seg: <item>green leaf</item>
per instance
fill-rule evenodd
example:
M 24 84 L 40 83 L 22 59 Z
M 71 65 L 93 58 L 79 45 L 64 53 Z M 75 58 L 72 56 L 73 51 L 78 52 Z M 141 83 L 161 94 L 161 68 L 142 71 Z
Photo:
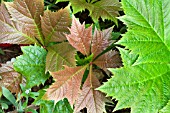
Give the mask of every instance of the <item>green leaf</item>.
M 3 96 L 9 100 L 16 108 L 17 106 L 16 99 L 15 98 L 9 90 L 4 87 L 2 87 L 2 92 Z
M 114 17 L 116 17 L 120 14 L 117 12 L 121 10 L 121 6 L 119 2 L 119 0 L 106 0 L 108 1 L 102 0 L 94 2 L 94 0 L 92 2 L 88 2 L 87 4 L 86 0 L 57 0 L 57 2 L 70 1 L 73 8 L 73 12 L 74 14 L 78 12 L 82 11 L 86 9 L 88 9 L 90 13 L 90 15 L 95 22 L 97 22 L 100 16 L 104 21 L 106 19 L 111 20 L 115 22 L 117 25 L 117 19 Z
M 38 85 L 45 82 L 49 76 L 48 77 L 45 73 L 45 60 L 47 52 L 42 47 L 36 46 L 25 46 L 21 48 L 23 53 L 24 54 L 16 58 L 16 61 L 14 63 L 14 68 L 17 72 L 21 73 L 25 77 L 27 81 L 26 88 L 30 88 L 36 85 Z
M 61 70 L 63 69 L 63 65 L 66 65 L 74 67 L 75 65 L 75 58 L 74 60 L 75 54 L 75 49 L 67 42 L 61 42 L 63 43 L 56 44 L 47 48 L 48 52 L 46 59 L 46 68 L 47 72 L 48 70 L 53 72 L 56 71 Z
M 159 111 L 159 113 L 169 113 L 170 109 L 170 99 L 167 104 L 164 108 Z
M 123 7 L 126 15 L 120 18 L 128 27 L 128 31 L 117 44 L 120 44 L 126 47 L 127 50 L 119 48 L 122 58 L 124 67 L 117 69 L 109 69 L 115 75 L 111 79 L 98 89 L 103 92 L 107 93 L 107 96 L 111 96 L 117 99 L 118 103 L 114 111 L 124 108 L 128 108 L 131 107 L 131 113 L 156 113 L 163 108 L 168 109 L 167 105 L 170 99 L 170 89 L 169 91 L 170 86 L 169 82 L 170 78 L 170 37 L 169 39 L 170 34 L 169 29 L 170 31 L 170 15 L 169 11 L 170 3 L 168 0 L 152 0 L 148 1 L 134 0 L 136 1 L 128 0 L 122 0 Z
M 65 97 L 64 99 L 59 101 L 60 102 L 57 102 L 55 106 L 54 113 L 73 113 L 73 110 L 70 105 L 67 99 Z
M 80 58 L 80 57 L 77 53 L 75 57 L 77 66 L 82 66 L 87 64 L 91 62 L 93 58 L 93 54 L 90 55 L 84 58 Z
M 42 100 L 43 95 L 45 94 L 45 90 L 40 90 L 39 93 L 39 95 L 36 100 L 35 100 L 33 104 L 40 105 L 40 113 L 73 113 L 73 111 L 67 99 L 64 99 L 57 102 L 55 106 L 55 104 L 54 101 L 48 100 L 50 101 L 44 100 Z

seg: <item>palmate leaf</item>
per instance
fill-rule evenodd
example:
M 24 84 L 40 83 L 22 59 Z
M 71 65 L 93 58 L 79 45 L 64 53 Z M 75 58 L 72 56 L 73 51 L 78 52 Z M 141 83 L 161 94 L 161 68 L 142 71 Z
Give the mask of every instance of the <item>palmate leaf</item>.
M 91 2 L 87 3 L 86 0 L 57 0 L 57 2 L 68 1 L 70 1 L 73 8 L 73 12 L 74 14 L 78 12 L 82 11 L 86 9 L 88 9 L 90 13 L 90 15 L 95 22 L 97 22 L 100 16 L 104 21 L 104 19 L 108 19 L 114 21 L 116 23 L 117 23 L 117 19 L 114 17 L 116 17 L 120 14 L 117 12 L 121 10 L 121 6 L 118 0 L 102 0 L 94 2 L 94 0 Z
M 114 51 L 107 52 L 102 55 L 98 57 L 102 52 L 112 44 L 112 41 L 108 39 L 112 38 L 111 37 L 112 28 L 109 28 L 103 31 L 100 31 L 95 29 L 93 37 L 92 34 L 92 26 L 88 27 L 90 28 L 85 28 L 85 25 L 80 23 L 80 22 L 73 17 L 72 24 L 71 29 L 70 27 L 70 32 L 71 34 L 66 35 L 67 38 L 69 42 L 72 46 L 78 50 L 83 54 L 87 56 L 89 56 L 90 53 L 93 54 L 93 59 L 94 61 L 92 63 L 97 65 L 98 66 L 102 68 L 112 67 L 116 67 L 121 66 L 121 60 L 119 56 L 118 52 Z
M 156 113 L 160 110 L 165 113 L 169 108 L 170 92 L 169 87 L 170 89 L 169 79 L 170 81 L 170 56 L 169 58 L 170 52 L 170 37 L 169 39 L 170 33 L 169 34 L 170 19 L 169 8 L 170 4 L 168 0 L 160 0 L 142 1 L 138 0 L 134 1 L 128 0 L 122 0 L 123 7 L 126 15 L 120 18 L 129 27 L 128 31 L 118 43 L 123 45 L 130 50 L 126 50 L 119 48 L 123 61 L 124 67 L 117 69 L 110 69 L 114 76 L 107 82 L 102 86 L 98 88 L 101 91 L 107 93 L 107 96 L 111 96 L 117 99 L 118 103 L 115 109 L 116 110 L 124 108 L 131 107 L 131 113 Z
M 38 85 L 42 83 L 42 84 L 47 80 L 49 76 L 48 77 L 45 73 L 45 60 L 47 52 L 42 48 L 38 46 L 25 46 L 21 48 L 23 53 L 24 54 L 16 58 L 16 61 L 14 63 L 14 68 L 16 71 L 20 73 L 24 76 L 25 76 L 27 82 L 26 84 L 26 88 L 30 88 L 36 85 Z
M 80 88 L 83 75 L 85 70 L 87 66 L 79 67 L 73 67 L 73 68 L 65 66 L 65 69 L 60 71 L 55 72 L 51 72 L 51 74 L 56 81 L 55 83 L 48 88 L 46 94 L 44 95 L 44 99 L 53 100 L 55 101 L 55 103 L 60 100 L 64 98 L 67 98 L 70 104 L 73 105 L 76 99 L 77 99 L 80 92 Z
M 11 63 L 9 64 L 3 64 L 1 68 L 0 66 L 0 86 L 3 87 L 1 86 L 5 87 L 13 93 L 19 93 L 20 91 L 20 83 L 22 83 L 22 76 L 18 73 L 14 71 L 16 70 L 14 70 L 12 65 L 14 64 Z M 0 91 L 1 93 L 1 89 L 0 87 Z
M 48 44 L 50 42 L 60 42 L 66 40 L 65 34 L 69 32 L 68 28 L 71 24 L 71 17 L 69 13 L 69 8 L 67 7 L 64 9 L 62 9 L 57 12 L 52 12 L 48 10 L 45 11 L 43 16 L 41 17 L 42 31 L 45 37 L 45 43 Z
M 79 96 L 76 102 L 75 107 L 75 112 L 77 112 L 86 107 L 87 109 L 87 113 L 103 113 L 104 110 L 105 112 L 105 99 L 106 101 L 104 94 L 99 91 L 95 90 L 96 87 L 97 89 L 100 85 L 100 84 L 99 80 L 96 77 L 96 76 L 92 74 L 92 71 L 88 76 L 88 77 L 84 84 L 82 89 L 82 93 Z
M 42 35 L 40 29 L 41 25 L 40 20 L 40 15 L 43 15 L 44 7 L 44 1 L 42 0 L 32 0 L 30 3 L 30 0 L 14 0 L 14 2 L 6 2 L 5 4 L 12 18 L 15 22 L 20 23 L 20 24 L 24 30 L 29 35 L 27 36 L 33 37 L 37 37 L 35 38 L 39 39 L 42 44 L 44 43 L 42 39 Z
M 63 69 L 63 65 L 71 66 L 74 67 L 76 65 L 74 57 L 75 57 L 75 49 L 67 42 L 64 42 L 57 44 L 47 48 L 48 51 L 46 59 L 46 70 L 48 70 L 52 72 L 53 72 Z
M 35 38 L 33 37 L 29 37 L 29 33 L 24 29 L 24 25 L 17 23 L 12 20 L 11 19 L 10 15 L 7 10 L 4 4 L 2 3 L 0 6 L 0 26 L 1 30 L 0 35 L 0 43 L 4 43 L 19 44 L 31 44 L 36 42 Z

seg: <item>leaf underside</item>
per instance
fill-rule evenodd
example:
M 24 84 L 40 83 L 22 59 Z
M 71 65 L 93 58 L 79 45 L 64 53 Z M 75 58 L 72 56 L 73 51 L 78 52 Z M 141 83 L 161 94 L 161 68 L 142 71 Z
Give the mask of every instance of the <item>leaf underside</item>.
M 117 99 L 118 103 L 114 111 L 124 108 L 131 107 L 131 113 L 156 113 L 160 110 L 163 112 L 170 108 L 167 104 L 170 99 L 170 86 L 169 82 L 170 78 L 170 56 L 169 58 L 170 52 L 170 31 L 169 33 L 170 27 L 170 15 L 169 11 L 170 3 L 168 0 L 160 0 L 142 1 L 138 0 L 134 1 L 128 0 L 122 0 L 122 4 L 126 15 L 119 19 L 124 22 L 128 27 L 128 33 L 124 34 L 121 40 L 116 43 L 120 44 L 126 47 L 127 50 L 119 48 L 122 58 L 124 67 L 117 69 L 109 69 L 115 75 L 102 86 L 98 88 L 101 91 L 107 93 L 107 96 L 111 96 Z M 165 108 L 162 110 L 160 109 Z

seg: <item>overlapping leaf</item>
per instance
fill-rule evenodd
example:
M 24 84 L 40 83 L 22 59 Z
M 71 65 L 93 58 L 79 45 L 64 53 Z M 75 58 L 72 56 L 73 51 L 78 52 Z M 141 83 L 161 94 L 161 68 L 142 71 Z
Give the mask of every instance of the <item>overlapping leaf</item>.
M 92 34 L 92 26 L 88 28 L 85 29 L 85 28 L 84 24 L 80 25 L 82 24 L 77 20 L 74 18 L 73 17 L 72 25 L 70 29 L 71 34 L 67 35 L 66 36 L 70 44 L 78 50 L 83 54 L 88 56 L 91 53 L 93 53 L 93 56 L 94 62 L 92 62 L 102 68 L 113 67 L 117 67 L 121 66 L 121 60 L 119 57 L 119 56 L 118 52 L 114 51 L 111 51 L 102 55 L 98 57 L 98 55 L 99 55 L 113 42 L 109 40 L 111 36 L 112 28 L 109 28 L 103 31 L 101 31 L 95 30 L 93 37 Z
M 1 30 L 0 35 L 0 43 L 4 43 L 19 44 L 28 44 L 35 43 L 36 41 L 34 37 L 29 37 L 29 35 L 25 29 L 24 30 L 24 25 L 17 23 L 12 20 L 10 15 L 7 10 L 4 4 L 2 3 L 0 6 L 0 26 Z
M 120 18 L 124 22 L 126 23 L 129 28 L 128 31 L 118 43 L 127 47 L 130 51 L 119 48 L 124 63 L 124 67 L 119 69 L 110 69 L 115 76 L 113 77 L 107 82 L 102 86 L 98 89 L 103 92 L 107 93 L 107 95 L 117 99 L 118 103 L 115 109 L 116 110 L 124 108 L 131 107 L 131 113 L 156 113 L 160 110 L 165 113 L 169 108 L 170 92 L 169 90 L 170 86 L 169 82 L 170 78 L 170 43 L 169 39 L 170 33 L 169 34 L 170 19 L 169 8 L 170 4 L 168 0 L 141 1 L 139 0 L 134 1 L 128 0 L 122 0 L 123 7 L 126 15 Z
M 80 88 L 83 75 L 85 70 L 87 66 L 80 67 L 76 67 L 72 68 L 65 66 L 65 70 L 63 70 L 56 72 L 51 72 L 51 73 L 53 77 L 56 81 L 55 83 L 48 88 L 46 94 L 44 95 L 44 99 L 54 100 L 56 102 L 64 98 L 67 98 L 70 104 L 73 105 L 76 99 L 77 99 L 80 92 Z
M 73 8 L 73 12 L 74 14 L 80 11 L 82 11 L 86 9 L 88 9 L 90 13 L 90 15 L 95 22 L 98 21 L 99 17 L 101 17 L 104 21 L 104 19 L 108 19 L 113 21 L 117 23 L 117 21 L 115 17 L 116 17 L 120 14 L 117 12 L 121 10 L 121 6 L 118 0 L 110 0 L 104 1 L 106 0 L 94 1 L 90 1 L 87 4 L 86 0 L 57 0 L 57 2 L 66 1 L 70 1 Z
M 0 66 L 0 86 L 3 87 L 1 86 L 5 87 L 13 93 L 19 93 L 20 89 L 20 84 L 22 81 L 22 77 L 19 73 L 15 72 L 15 70 L 13 68 L 12 63 L 10 64 L 3 64 L 1 68 Z M 0 87 L 0 91 L 1 93 L 1 89 Z
M 30 0 L 14 0 L 14 2 L 6 2 L 5 4 L 12 18 L 12 20 L 13 20 L 18 23 L 23 27 L 21 28 L 25 30 L 28 35 L 28 36 L 33 37 L 34 37 L 38 38 L 41 42 L 43 45 L 42 35 L 40 29 L 41 26 L 40 21 L 40 15 L 43 15 L 44 7 L 44 1 L 42 0 L 32 0 L 30 3 Z
M 60 43 L 55 45 L 51 47 L 48 47 L 47 49 L 48 51 L 46 59 L 46 70 L 52 71 L 53 72 L 63 69 L 63 65 L 71 66 L 74 67 L 75 65 L 74 54 L 75 56 L 75 49 L 67 42 L 62 42 L 64 43 Z
M 79 96 L 76 102 L 75 107 L 75 112 L 77 112 L 86 107 L 87 109 L 87 113 L 103 113 L 105 110 L 105 99 L 106 101 L 104 94 L 99 91 L 95 90 L 97 88 L 100 86 L 100 82 L 99 81 L 96 77 L 96 76 L 91 73 L 88 76 L 87 80 L 86 81 L 83 86 L 82 91 L 82 92 Z
M 45 11 L 43 17 L 41 17 L 42 29 L 44 35 L 46 39 L 45 40 L 46 42 L 44 43 L 48 44 L 50 42 L 48 41 L 53 42 L 58 42 L 66 40 L 65 34 L 69 32 L 68 28 L 67 27 L 71 25 L 71 18 L 69 12 L 69 8 L 67 7 L 64 9 L 62 9 L 57 12 L 52 12 L 48 10 Z
M 19 56 L 14 64 L 14 69 L 18 72 L 22 74 L 24 76 L 25 76 L 27 81 L 26 88 L 30 88 L 36 85 L 38 85 L 45 82 L 48 77 L 50 77 L 45 74 L 45 60 L 47 52 L 42 48 L 38 46 L 26 46 L 21 48 L 23 52 L 23 55 Z

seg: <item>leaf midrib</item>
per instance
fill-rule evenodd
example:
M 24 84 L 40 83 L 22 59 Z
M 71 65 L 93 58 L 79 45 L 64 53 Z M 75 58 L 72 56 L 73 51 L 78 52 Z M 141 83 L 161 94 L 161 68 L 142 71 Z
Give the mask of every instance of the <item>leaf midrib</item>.
M 153 31 L 154 33 L 155 31 L 155 33 L 160 39 L 167 49 L 168 50 L 170 51 L 167 45 L 166 44 L 159 35 L 156 31 L 147 20 L 134 6 L 129 3 L 129 1 L 126 2 L 129 4 L 141 17 L 147 22 L 145 23 L 149 23 L 148 24 Z M 162 7 L 161 6 L 161 8 L 162 8 Z M 163 23 L 164 25 L 164 22 Z M 164 30 L 164 29 L 163 28 L 163 30 Z

